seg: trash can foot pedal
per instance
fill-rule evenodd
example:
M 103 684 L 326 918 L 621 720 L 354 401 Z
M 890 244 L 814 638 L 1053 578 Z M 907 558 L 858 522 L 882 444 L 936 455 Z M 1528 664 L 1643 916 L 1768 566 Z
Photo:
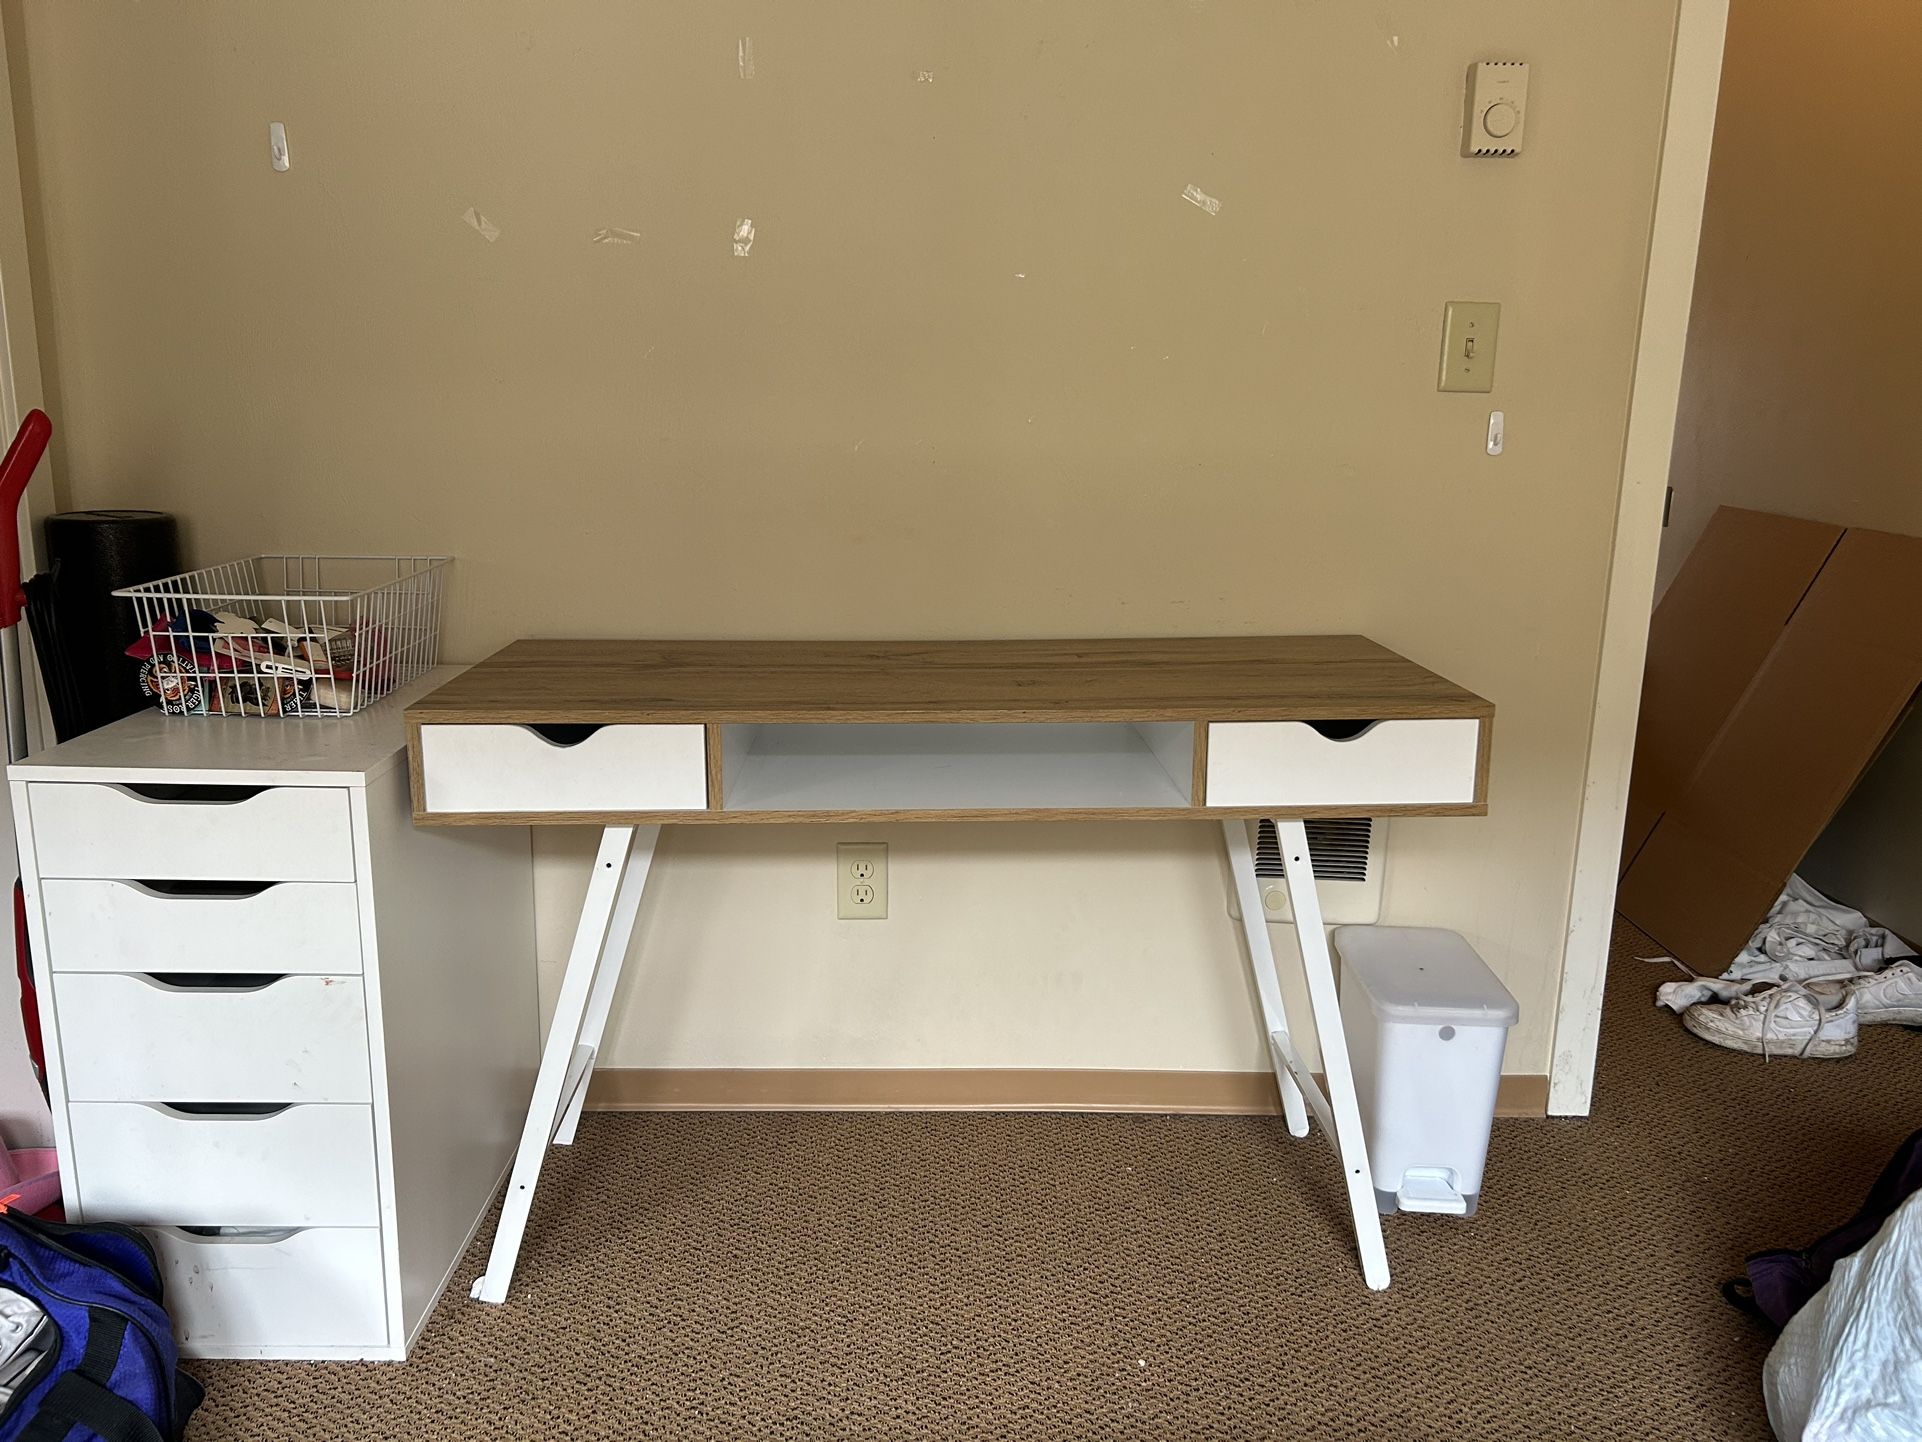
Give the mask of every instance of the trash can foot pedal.
M 1399 1211 L 1466 1216 L 1470 1210 L 1468 1201 L 1449 1180 L 1450 1173 L 1440 1170 L 1410 1169 L 1394 1195 Z

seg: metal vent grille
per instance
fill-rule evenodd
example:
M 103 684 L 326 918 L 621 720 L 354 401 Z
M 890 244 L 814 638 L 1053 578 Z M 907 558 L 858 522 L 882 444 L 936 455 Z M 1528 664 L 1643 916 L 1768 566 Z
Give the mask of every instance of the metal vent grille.
M 1305 825 L 1317 881 L 1368 881 L 1373 820 L 1365 818 L 1309 819 Z M 1256 875 L 1261 878 L 1281 878 L 1286 873 L 1274 821 L 1264 819 L 1258 822 L 1255 852 Z

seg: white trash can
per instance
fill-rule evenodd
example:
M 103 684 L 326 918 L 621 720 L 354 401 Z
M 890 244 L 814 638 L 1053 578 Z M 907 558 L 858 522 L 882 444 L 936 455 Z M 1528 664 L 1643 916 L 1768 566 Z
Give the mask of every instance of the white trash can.
M 1347 925 L 1333 930 L 1333 942 L 1341 961 L 1340 999 L 1379 1210 L 1473 1215 L 1479 1199 L 1507 1032 L 1518 1018 L 1518 1003 L 1462 936 L 1446 929 Z

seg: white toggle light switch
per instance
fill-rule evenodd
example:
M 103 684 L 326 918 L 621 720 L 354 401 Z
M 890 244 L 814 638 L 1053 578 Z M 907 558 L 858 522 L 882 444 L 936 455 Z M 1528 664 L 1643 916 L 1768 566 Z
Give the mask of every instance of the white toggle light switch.
M 284 124 L 280 122 L 272 122 L 269 127 L 270 155 L 273 170 L 285 173 L 290 167 L 290 160 Z
M 1445 306 L 1443 336 L 1438 388 L 1443 391 L 1468 392 L 1489 392 L 1493 386 L 1501 306 L 1494 302 L 1450 301 Z

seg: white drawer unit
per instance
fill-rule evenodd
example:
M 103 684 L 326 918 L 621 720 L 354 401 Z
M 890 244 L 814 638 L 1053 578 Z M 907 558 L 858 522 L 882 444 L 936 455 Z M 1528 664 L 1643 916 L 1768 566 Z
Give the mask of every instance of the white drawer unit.
M 259 972 L 343 974 L 361 971 L 359 892 L 350 882 L 206 883 L 159 883 L 128 880 L 49 879 L 42 882 L 42 901 L 53 966 L 58 971 L 192 973 Z
M 581 734 L 513 725 L 425 725 L 420 728 L 421 781 L 424 810 L 440 813 L 543 813 L 699 810 L 707 808 L 706 728 L 697 724 L 621 724 L 596 727 Z
M 453 673 L 446 667 L 351 717 L 325 720 L 135 716 L 12 765 L 9 775 L 65 1202 L 70 1220 L 131 1222 L 149 1228 L 167 1275 L 167 1300 L 185 1354 L 191 1357 L 401 1359 L 418 1336 L 506 1172 L 537 1064 L 538 1022 L 530 854 L 526 831 L 432 832 L 412 827 L 403 709 Z
M 387 1327 L 379 1228 L 235 1229 L 190 1230 L 168 1226 L 148 1229 L 160 1260 L 168 1304 L 181 1342 L 190 1351 L 283 1347 L 368 1349 L 384 1344 Z
M 29 786 L 41 875 L 49 877 L 191 879 L 209 881 L 352 881 L 354 877 L 348 798 L 339 788 L 185 786 L 157 784 L 146 790 L 118 784 L 67 783 Z
M 1477 800 L 1483 722 L 1473 718 L 1383 720 L 1370 723 L 1318 723 L 1306 721 L 1216 722 L 1207 727 L 1206 802 L 1210 807 L 1344 808 L 1367 807 L 1395 808 L 1472 803 Z
M 255 982 L 246 976 L 177 977 L 83 972 L 55 975 L 55 1006 L 62 1015 L 89 1017 L 90 1025 L 67 1032 L 62 1058 L 70 1101 L 306 1102 L 371 1102 L 367 1020 L 363 983 L 358 976 L 290 975 Z
M 78 1199 L 85 1214 L 142 1223 L 258 1226 L 377 1226 L 380 1220 L 370 1107 L 362 1105 L 295 1105 L 264 1113 L 239 1111 L 189 1112 L 154 1103 L 73 1101 L 68 1109 L 79 1183 Z

